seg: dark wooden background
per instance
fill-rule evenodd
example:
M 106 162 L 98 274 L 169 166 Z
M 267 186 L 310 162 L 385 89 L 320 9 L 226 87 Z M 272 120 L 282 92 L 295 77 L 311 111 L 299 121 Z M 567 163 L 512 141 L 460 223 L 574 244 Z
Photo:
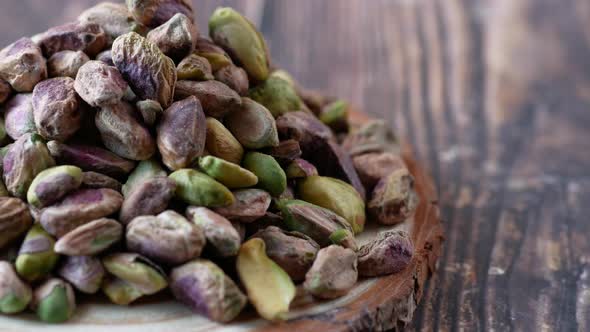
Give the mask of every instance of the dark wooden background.
M 416 314 L 411 330 L 461 330 L 590 331 L 590 0 L 275 0 L 209 1 L 195 1 L 202 32 L 206 29 L 207 17 L 216 6 L 223 4 L 239 8 L 259 26 L 269 42 L 275 62 L 289 70 L 305 85 L 350 99 L 371 115 L 386 118 L 396 130 L 416 147 L 418 156 L 431 171 L 438 185 L 447 239 L 439 267 Z M 23 35 L 31 35 L 53 25 L 72 20 L 95 0 L 2 0 L 0 10 L 0 44 L 5 45 Z

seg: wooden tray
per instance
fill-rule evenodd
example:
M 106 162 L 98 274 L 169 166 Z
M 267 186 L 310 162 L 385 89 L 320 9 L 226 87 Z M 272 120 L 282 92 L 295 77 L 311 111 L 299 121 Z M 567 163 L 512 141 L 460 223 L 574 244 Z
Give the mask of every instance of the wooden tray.
M 403 156 L 411 172 L 414 176 L 417 191 L 420 197 L 420 203 L 413 219 L 394 227 L 406 229 L 410 233 L 416 249 L 412 262 L 405 271 L 394 275 L 360 281 L 347 296 L 331 301 L 318 302 L 309 296 L 301 295 L 294 301 L 288 322 L 273 325 L 257 318 L 252 311 L 244 313 L 237 321 L 227 325 L 219 325 L 192 313 L 186 308 L 166 295 L 146 300 L 128 307 L 120 307 L 110 304 L 105 299 L 83 298 L 74 318 L 65 325 L 49 325 L 39 322 L 33 314 L 11 316 L 0 316 L 0 331 L 28 332 L 37 330 L 61 332 L 79 331 L 84 332 L 107 331 L 111 332 L 192 331 L 295 331 L 299 332 L 336 331 L 369 331 L 395 329 L 400 329 L 411 321 L 413 313 L 422 297 L 423 286 L 434 270 L 438 258 L 441 252 L 443 233 L 440 221 L 436 190 L 432 180 L 414 158 L 410 146 L 403 143 Z M 391 227 L 379 227 L 369 222 L 366 230 L 358 238 L 360 245 L 374 237 L 377 232 Z M 352 122 L 358 124 L 365 122 L 369 118 L 359 113 L 354 113 L 351 118 Z

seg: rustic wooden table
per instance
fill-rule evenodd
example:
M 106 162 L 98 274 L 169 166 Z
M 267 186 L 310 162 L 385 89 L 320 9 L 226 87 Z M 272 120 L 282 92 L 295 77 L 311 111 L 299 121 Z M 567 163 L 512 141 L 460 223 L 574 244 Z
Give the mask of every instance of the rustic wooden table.
M 590 331 L 590 179 L 590 1 L 586 0 L 296 0 L 241 0 L 229 1 L 195 0 L 202 31 L 206 28 L 207 16 L 220 4 L 238 7 L 257 24 L 268 39 L 275 62 L 289 70 L 305 85 L 351 99 L 370 114 L 386 118 L 396 130 L 416 147 L 418 157 L 431 170 L 440 191 L 440 202 L 447 238 L 437 273 L 430 282 L 410 330 L 463 330 Z M 52 26 L 75 18 L 81 10 L 98 1 L 84 0 L 3 0 L 0 6 L 0 44 L 5 45 L 23 35 L 31 35 Z

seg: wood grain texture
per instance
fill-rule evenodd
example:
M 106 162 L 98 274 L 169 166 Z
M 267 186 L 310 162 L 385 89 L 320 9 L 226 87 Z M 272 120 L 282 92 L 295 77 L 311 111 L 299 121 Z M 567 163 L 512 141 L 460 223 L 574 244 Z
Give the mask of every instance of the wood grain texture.
M 420 160 L 427 165 L 440 191 L 440 205 L 448 239 L 438 269 L 414 317 L 410 330 L 519 330 L 532 331 L 547 330 L 590 331 L 590 206 L 590 28 L 590 3 L 586 0 L 335 0 L 252 0 L 218 1 L 195 1 L 201 26 L 205 29 L 207 15 L 218 4 L 238 6 L 260 27 L 268 39 L 275 62 L 290 71 L 305 85 L 350 99 L 370 114 L 384 118 L 415 147 Z M 75 17 L 80 9 L 95 1 L 37 0 L 3 0 L 0 21 L 0 44 L 4 45 L 25 34 L 31 34 Z

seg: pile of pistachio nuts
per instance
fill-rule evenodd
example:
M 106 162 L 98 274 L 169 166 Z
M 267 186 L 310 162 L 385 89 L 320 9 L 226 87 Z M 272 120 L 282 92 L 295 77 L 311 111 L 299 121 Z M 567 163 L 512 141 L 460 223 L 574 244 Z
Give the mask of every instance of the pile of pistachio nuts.
M 366 221 L 392 226 L 412 217 L 418 201 L 412 177 L 402 159 L 397 140 L 382 121 L 372 121 L 359 127 L 349 125 L 347 118 L 351 108 L 347 102 L 304 89 L 285 71 L 272 67 L 266 42 L 253 24 L 232 8 L 217 8 L 209 18 L 209 37 L 199 33 L 190 0 L 128 0 L 126 4 L 102 3 L 83 12 L 78 20 L 14 42 L 0 51 L 1 164 L 0 201 L 0 313 L 11 314 L 31 310 L 44 322 L 57 323 L 66 321 L 75 315 L 76 294 L 101 294 L 117 305 L 129 305 L 141 298 L 168 291 L 196 313 L 218 322 L 230 322 L 244 310 L 255 309 L 262 318 L 274 321 L 286 319 L 297 289 L 318 299 L 333 299 L 344 295 L 361 279 L 401 272 L 410 263 L 414 250 L 409 234 L 398 229 L 379 233 L 372 242 L 359 246 L 354 236 L 362 232 Z

